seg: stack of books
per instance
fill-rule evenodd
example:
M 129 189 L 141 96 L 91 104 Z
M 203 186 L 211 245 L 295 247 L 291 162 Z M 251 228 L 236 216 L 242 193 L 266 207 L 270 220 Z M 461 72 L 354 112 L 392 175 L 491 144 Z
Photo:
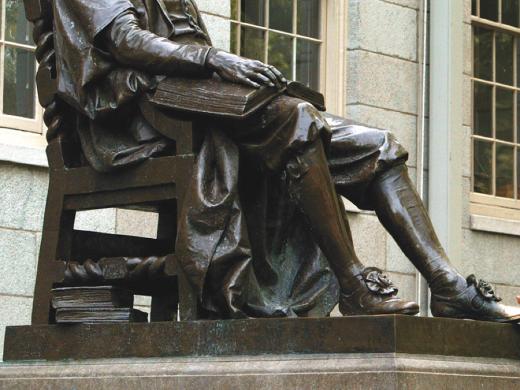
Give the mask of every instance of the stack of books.
M 90 323 L 113 323 L 146 322 L 148 314 L 133 308 L 133 295 L 129 290 L 111 286 L 97 286 L 95 287 L 72 287 L 56 288 L 52 290 L 52 306 L 56 312 L 55 317 L 57 324 Z

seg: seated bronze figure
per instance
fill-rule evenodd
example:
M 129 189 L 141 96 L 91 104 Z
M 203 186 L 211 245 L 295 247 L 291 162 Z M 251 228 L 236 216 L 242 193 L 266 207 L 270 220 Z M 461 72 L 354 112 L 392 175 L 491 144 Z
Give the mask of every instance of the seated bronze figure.
M 213 119 L 207 122 L 178 236 L 178 244 L 187 248 L 182 267 L 198 293 L 201 304 L 208 318 L 327 316 L 338 302 L 341 314 L 417 314 L 418 304 L 398 298 L 396 288 L 378 269 L 365 267 L 355 254 L 346 214 L 340 197 L 346 197 L 362 209 L 375 211 L 382 224 L 429 283 L 432 292 L 431 311 L 435 316 L 509 322 L 520 321 L 520 309 L 502 305 L 488 284 L 473 277 L 464 278 L 452 267 L 436 236 L 426 211 L 407 174 L 407 153 L 390 132 L 360 126 L 349 120 L 320 112 L 312 104 L 282 94 L 245 120 Z M 98 171 L 109 172 L 170 152 L 174 146 L 164 130 L 150 125 L 139 106 L 140 97 L 153 89 L 163 76 L 199 78 L 217 75 L 225 82 L 246 84 L 254 87 L 283 85 L 288 80 L 274 67 L 214 48 L 194 0 L 54 0 L 55 46 L 59 97 L 75 110 L 75 127 L 86 161 Z

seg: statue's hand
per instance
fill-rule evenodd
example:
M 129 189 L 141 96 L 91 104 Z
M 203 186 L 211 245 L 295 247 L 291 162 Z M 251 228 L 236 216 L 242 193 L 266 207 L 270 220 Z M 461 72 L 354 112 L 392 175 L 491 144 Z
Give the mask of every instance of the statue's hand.
M 212 50 L 208 56 L 206 63 L 209 69 L 216 72 L 221 78 L 228 81 L 247 85 L 258 88 L 263 85 L 273 87 L 280 87 L 288 82 L 281 72 L 273 66 L 267 65 L 259 61 L 244 58 L 224 51 L 216 50 Z

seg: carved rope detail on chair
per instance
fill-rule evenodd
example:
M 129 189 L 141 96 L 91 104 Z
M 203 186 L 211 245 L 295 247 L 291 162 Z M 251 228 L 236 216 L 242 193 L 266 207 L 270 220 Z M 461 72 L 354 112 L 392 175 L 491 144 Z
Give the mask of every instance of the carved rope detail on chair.
M 160 279 L 166 276 L 165 271 L 165 266 L 168 256 L 160 257 L 153 256 L 144 258 L 131 257 L 105 258 L 96 261 L 89 259 L 81 263 L 74 261 L 67 262 L 63 283 L 67 285 L 73 285 L 99 283 L 119 281 L 140 282 Z

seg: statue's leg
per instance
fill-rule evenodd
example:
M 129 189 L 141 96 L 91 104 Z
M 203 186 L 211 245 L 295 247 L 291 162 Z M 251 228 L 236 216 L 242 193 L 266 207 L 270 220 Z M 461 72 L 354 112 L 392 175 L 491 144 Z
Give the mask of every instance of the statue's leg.
M 425 278 L 435 291 L 440 291 L 444 288 L 450 289 L 456 287 L 460 282 L 461 277 L 449 263 L 447 256 L 437 237 L 427 212 L 408 175 L 406 165 L 399 165 L 380 175 L 373 183 L 368 191 L 377 216 L 386 229 L 390 233 L 401 249 Z
M 437 237 L 427 212 L 408 175 L 405 165 L 399 165 L 378 176 L 369 189 L 372 204 L 378 217 L 386 229 L 392 236 L 406 255 L 413 263 L 429 283 L 432 291 L 432 300 L 431 307 L 433 315 L 460 318 L 471 318 L 503 322 L 520 320 L 520 308 L 504 306 L 499 303 L 489 285 L 484 282 L 477 282 L 472 278 L 464 279 L 450 264 L 448 258 Z
M 419 311 L 416 303 L 405 301 L 396 297 L 397 289 L 376 269 L 365 269 L 355 254 L 347 219 L 341 207 L 334 187 L 321 140 L 317 140 L 302 153 L 291 159 L 287 165 L 286 171 L 289 178 L 291 192 L 307 218 L 315 239 L 328 260 L 336 275 L 340 284 L 342 295 L 340 299 L 340 309 L 343 314 L 387 314 L 392 313 L 415 314 Z

